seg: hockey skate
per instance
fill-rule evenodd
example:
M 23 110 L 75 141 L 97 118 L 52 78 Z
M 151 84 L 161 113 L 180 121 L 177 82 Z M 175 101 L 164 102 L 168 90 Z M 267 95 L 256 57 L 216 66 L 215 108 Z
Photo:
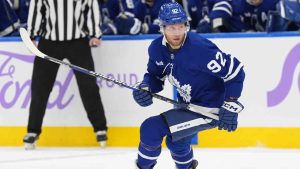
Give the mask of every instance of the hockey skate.
M 138 166 L 137 161 L 138 160 L 135 160 L 135 169 L 142 169 Z M 157 162 L 156 162 L 148 169 L 153 169 Z
M 188 169 L 196 169 L 196 168 L 198 165 L 198 161 L 197 160 L 193 160 L 191 167 Z
M 193 160 L 192 165 L 187 169 L 196 169 L 196 168 L 198 165 L 198 161 L 197 160 Z M 178 169 L 177 166 L 176 169 Z
M 24 136 L 23 141 L 25 149 L 26 150 L 32 150 L 36 148 L 36 141 L 38 140 L 39 136 L 35 133 L 28 133 Z
M 96 138 L 97 142 L 101 145 L 99 146 L 103 148 L 106 147 L 106 142 L 108 138 L 107 139 L 107 135 L 106 131 L 102 130 L 103 131 L 97 131 L 96 134 Z

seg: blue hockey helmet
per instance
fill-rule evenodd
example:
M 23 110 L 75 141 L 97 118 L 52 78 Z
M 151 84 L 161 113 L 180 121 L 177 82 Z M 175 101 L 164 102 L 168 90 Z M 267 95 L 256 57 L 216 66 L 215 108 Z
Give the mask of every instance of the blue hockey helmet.
M 164 25 L 168 25 L 179 24 L 188 22 L 188 18 L 187 15 L 184 10 L 182 6 L 176 2 L 172 2 L 170 3 L 166 3 L 161 6 L 159 12 L 159 19 L 161 24 Z

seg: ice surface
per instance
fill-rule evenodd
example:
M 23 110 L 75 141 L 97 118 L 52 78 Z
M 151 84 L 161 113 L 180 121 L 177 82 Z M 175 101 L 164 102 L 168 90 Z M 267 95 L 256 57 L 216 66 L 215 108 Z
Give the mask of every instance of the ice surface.
M 134 169 L 134 160 L 136 159 L 137 149 L 135 148 L 107 148 L 103 149 L 99 148 L 65 148 L 39 147 L 35 150 L 31 151 L 26 151 L 20 147 L 15 148 L 7 147 L 2 147 L 0 150 L 0 169 Z M 197 169 L 300 169 L 300 149 L 276 149 L 254 148 L 228 149 L 216 149 L 194 148 L 194 157 L 199 161 L 199 165 Z M 162 153 L 154 169 L 175 169 L 174 164 L 167 149 L 163 149 Z

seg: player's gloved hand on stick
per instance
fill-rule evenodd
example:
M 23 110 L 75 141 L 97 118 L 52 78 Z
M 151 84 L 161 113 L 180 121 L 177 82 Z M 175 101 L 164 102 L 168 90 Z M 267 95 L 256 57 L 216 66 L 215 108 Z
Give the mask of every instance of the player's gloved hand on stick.
M 153 98 L 150 92 L 149 91 L 149 85 L 147 83 L 143 82 L 141 83 L 137 86 L 137 88 L 146 90 L 148 91 L 138 90 L 133 90 L 133 97 L 137 104 L 138 103 L 140 106 L 145 107 L 151 105 L 153 102 Z
M 234 131 L 236 130 L 238 122 L 237 120 L 238 118 L 238 113 L 242 111 L 244 108 L 244 107 L 241 103 L 236 100 L 226 100 L 228 101 L 224 101 L 223 106 L 220 108 L 219 113 L 218 129 L 221 130 L 223 129 L 229 131 L 229 132 Z

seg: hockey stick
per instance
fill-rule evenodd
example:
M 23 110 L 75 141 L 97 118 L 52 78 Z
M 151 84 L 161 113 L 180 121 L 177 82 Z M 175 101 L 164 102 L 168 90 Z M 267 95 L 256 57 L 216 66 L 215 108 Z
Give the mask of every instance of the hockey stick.
M 110 82 L 112 82 L 123 87 L 133 90 L 144 90 L 138 88 L 134 86 L 127 85 L 126 83 L 110 78 L 98 73 L 91 71 L 75 65 L 62 61 L 52 57 L 48 56 L 37 49 L 37 48 L 33 43 L 28 34 L 27 30 L 23 28 L 20 28 L 20 35 L 23 42 L 28 49 L 35 55 L 39 57 L 58 64 L 67 66 L 74 70 L 81 72 L 85 74 L 100 78 Z M 176 101 L 160 95 L 153 93 L 151 93 L 154 98 L 167 102 L 179 107 L 186 107 L 189 109 L 196 109 L 197 105 L 188 105 L 180 103 Z M 213 119 L 214 119 L 218 120 L 218 116 L 214 114 L 210 113 L 197 112 Z

